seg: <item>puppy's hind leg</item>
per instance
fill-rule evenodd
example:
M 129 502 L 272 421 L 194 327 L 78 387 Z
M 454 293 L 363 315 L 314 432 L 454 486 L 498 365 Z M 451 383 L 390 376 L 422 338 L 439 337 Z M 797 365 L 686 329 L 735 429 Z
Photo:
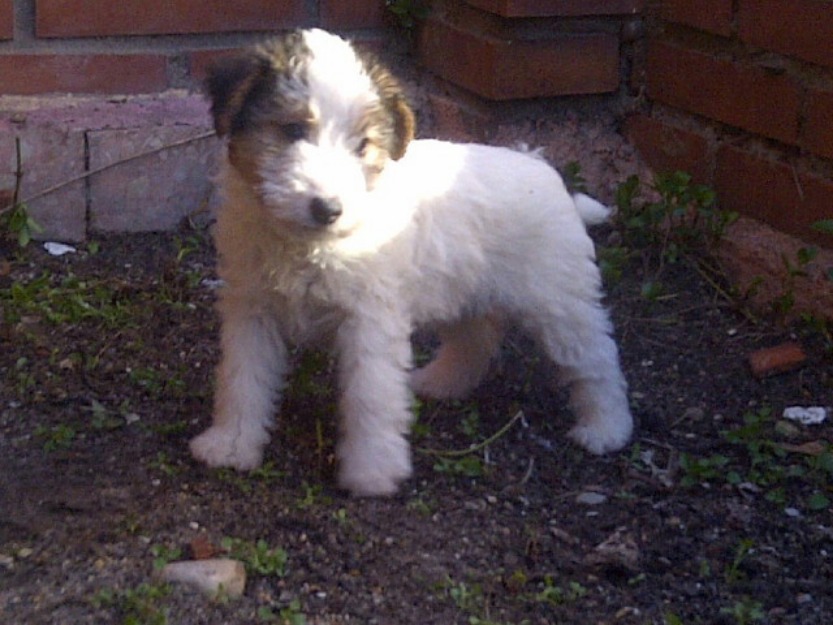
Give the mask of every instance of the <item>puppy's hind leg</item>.
M 606 311 L 596 302 L 588 302 L 578 298 L 568 302 L 562 297 L 559 304 L 560 314 L 554 314 L 551 308 L 541 310 L 536 316 L 539 336 L 547 353 L 560 367 L 560 382 L 570 385 L 570 405 L 579 420 L 568 434 L 574 441 L 592 453 L 599 455 L 621 449 L 630 439 L 633 428 L 633 419 L 628 405 L 627 386 L 619 364 L 618 349 L 611 335 L 611 325 Z
M 221 300 L 219 307 L 223 320 L 221 331 L 221 360 L 217 370 L 213 420 L 212 426 L 191 441 L 190 448 L 194 457 L 213 467 L 232 467 L 239 470 L 252 470 L 262 463 L 263 450 L 269 439 L 269 430 L 272 425 L 275 400 L 284 380 L 287 358 L 286 349 L 276 327 L 275 320 L 268 313 L 256 312 L 244 301 Z
M 437 331 L 442 343 L 432 361 L 411 373 L 410 386 L 417 395 L 439 399 L 462 399 L 482 381 L 499 346 L 503 335 L 500 320 L 493 315 L 464 319 L 456 323 L 443 326 Z

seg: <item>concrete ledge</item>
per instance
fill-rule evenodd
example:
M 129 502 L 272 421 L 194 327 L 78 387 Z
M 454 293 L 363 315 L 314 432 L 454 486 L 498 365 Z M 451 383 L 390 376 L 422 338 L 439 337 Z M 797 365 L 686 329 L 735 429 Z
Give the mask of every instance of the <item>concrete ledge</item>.
M 184 217 L 214 204 L 211 180 L 218 161 L 220 141 L 212 136 L 208 106 L 202 96 L 177 91 L 158 95 L 102 99 L 65 97 L 35 98 L 0 98 L 0 196 L 11 196 L 16 184 L 18 138 L 21 161 L 20 197 L 27 205 L 31 215 L 44 229 L 39 238 L 78 242 L 97 232 L 136 232 L 171 229 Z

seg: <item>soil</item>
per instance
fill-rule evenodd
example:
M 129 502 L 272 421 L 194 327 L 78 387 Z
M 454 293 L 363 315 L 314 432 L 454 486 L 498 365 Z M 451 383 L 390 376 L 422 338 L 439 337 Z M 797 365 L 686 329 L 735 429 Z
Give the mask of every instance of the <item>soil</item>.
M 833 614 L 832 421 L 807 427 L 781 419 L 784 407 L 833 405 L 833 358 L 823 333 L 755 321 L 722 295 L 688 262 L 668 266 L 662 276 L 663 294 L 646 297 L 644 255 L 633 255 L 607 283 L 607 291 L 638 428 L 633 444 L 618 454 L 594 458 L 564 439 L 571 420 L 564 394 L 549 383 L 552 372 L 525 337 L 511 333 L 494 374 L 467 402 L 423 402 L 413 436 L 415 474 L 394 498 L 354 499 L 334 487 L 332 363 L 324 355 L 296 356 L 298 369 L 281 410 L 265 469 L 249 475 L 207 469 L 190 459 L 186 443 L 209 423 L 217 339 L 213 250 L 205 230 L 185 229 L 177 233 L 105 237 L 66 256 L 52 257 L 34 243 L 21 252 L 8 242 L 0 250 L 0 620 L 4 623 L 162 623 L 459 624 L 650 623 L 827 624 Z M 640 168 L 609 122 L 565 117 L 557 123 L 519 122 L 497 133 L 498 142 L 531 135 L 563 164 L 557 147 L 573 143 L 591 191 L 609 200 L 613 185 Z M 243 597 L 210 599 L 181 586 L 167 586 L 155 580 L 155 564 L 220 552 L 228 537 L 264 556 L 247 558 L 248 581 Z M 803 367 L 761 379 L 750 375 L 748 354 L 787 341 L 799 341 L 809 356 Z M 436 453 L 477 445 L 497 432 L 501 435 L 463 457 Z M 617 238 L 609 227 L 593 233 L 602 245 Z M 287 554 L 285 567 L 268 563 L 276 547 Z M 418 352 L 431 343 L 419 336 Z

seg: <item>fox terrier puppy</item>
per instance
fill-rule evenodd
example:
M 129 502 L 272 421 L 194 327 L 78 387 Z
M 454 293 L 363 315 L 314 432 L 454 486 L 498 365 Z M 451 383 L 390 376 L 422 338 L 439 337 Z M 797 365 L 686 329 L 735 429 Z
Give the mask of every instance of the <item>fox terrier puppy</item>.
M 534 337 L 559 368 L 561 380 L 571 386 L 570 404 L 578 419 L 569 437 L 594 455 L 621 449 L 632 435 L 632 419 L 609 316 L 601 304 L 601 279 L 585 224 L 604 220 L 608 209 L 586 195 L 570 195 L 557 172 L 535 154 L 498 147 L 414 139 L 414 117 L 396 80 L 377 62 L 337 36 L 317 29 L 292 32 L 214 67 L 207 80 L 216 132 L 227 140 L 227 157 L 221 177 L 224 196 L 215 235 L 223 286 L 217 306 L 221 319 L 221 360 L 217 369 L 213 425 L 190 442 L 193 456 L 209 465 L 251 470 L 261 463 L 277 403 L 286 380 L 288 346 L 326 341 L 337 353 L 340 390 L 339 485 L 356 495 L 390 495 L 412 472 L 408 435 L 413 393 L 436 398 L 462 397 L 480 382 L 499 346 L 505 319 L 518 323 Z M 436 329 L 442 342 L 432 362 L 414 371 L 410 334 L 425 324 Z

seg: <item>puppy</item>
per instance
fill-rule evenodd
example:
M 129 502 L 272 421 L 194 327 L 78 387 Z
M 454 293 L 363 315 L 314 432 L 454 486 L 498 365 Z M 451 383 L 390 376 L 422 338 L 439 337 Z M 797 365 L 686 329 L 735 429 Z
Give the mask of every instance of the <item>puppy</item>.
M 215 67 L 207 80 L 217 134 L 227 139 L 227 157 L 221 179 L 226 200 L 217 220 L 216 241 L 224 284 L 219 301 L 222 357 L 217 372 L 213 425 L 190 443 L 193 456 L 209 465 L 251 470 L 260 464 L 287 374 L 287 346 L 327 341 L 337 353 L 340 390 L 340 436 L 337 447 L 340 486 L 357 495 L 390 495 L 412 472 L 408 436 L 413 392 L 435 398 L 462 397 L 479 383 L 499 346 L 504 319 L 514 320 L 535 337 L 571 388 L 570 404 L 578 419 L 569 436 L 594 455 L 621 449 L 631 437 L 632 421 L 609 318 L 601 303 L 601 280 L 584 222 L 604 219 L 607 210 L 586 195 L 570 196 L 557 172 L 535 155 L 498 147 L 413 139 L 415 121 L 398 84 L 385 69 L 337 36 L 318 30 L 293 32 Z M 411 333 L 422 324 L 436 328 L 442 343 L 434 359 L 422 369 L 412 370 Z

